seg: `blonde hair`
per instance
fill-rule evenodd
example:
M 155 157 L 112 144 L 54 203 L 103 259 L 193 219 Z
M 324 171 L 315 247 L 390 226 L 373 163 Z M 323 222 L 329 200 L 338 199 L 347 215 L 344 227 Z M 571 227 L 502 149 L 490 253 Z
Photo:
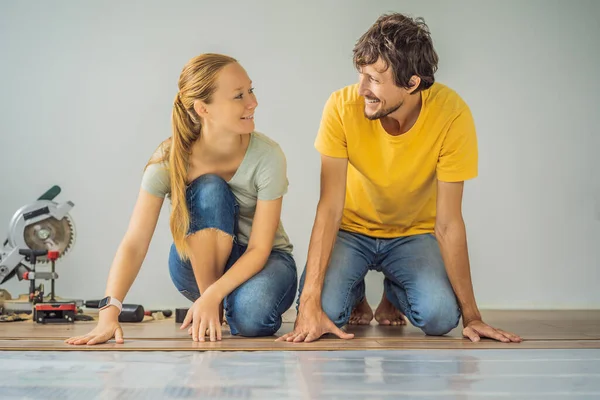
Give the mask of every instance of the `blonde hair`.
M 194 103 L 197 99 L 209 105 L 216 88 L 216 79 L 219 72 L 227 65 L 238 61 L 234 58 L 220 54 L 206 53 L 193 58 L 184 67 L 180 75 L 178 83 L 179 91 L 175 97 L 172 114 L 172 135 L 170 140 L 166 141 L 161 145 L 163 149 L 161 157 L 150 161 L 148 165 L 152 163 L 169 161 L 172 211 L 170 218 L 170 226 L 175 246 L 180 256 L 184 259 L 188 259 L 189 255 L 186 240 L 187 233 L 189 229 L 190 219 L 186 201 L 188 162 L 193 143 L 201 136 L 201 121 L 194 109 Z

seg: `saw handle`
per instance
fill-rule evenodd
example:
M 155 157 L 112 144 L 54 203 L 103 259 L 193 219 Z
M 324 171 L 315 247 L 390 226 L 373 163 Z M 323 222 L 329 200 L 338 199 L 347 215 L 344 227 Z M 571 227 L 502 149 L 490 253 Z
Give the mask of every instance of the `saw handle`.
M 23 249 L 19 249 L 19 254 L 24 256 L 27 257 L 30 262 L 35 265 L 37 257 L 44 256 L 48 254 L 48 250 L 39 250 Z
M 58 185 L 54 185 L 42 195 L 37 199 L 40 200 L 52 200 L 61 193 L 61 189 Z

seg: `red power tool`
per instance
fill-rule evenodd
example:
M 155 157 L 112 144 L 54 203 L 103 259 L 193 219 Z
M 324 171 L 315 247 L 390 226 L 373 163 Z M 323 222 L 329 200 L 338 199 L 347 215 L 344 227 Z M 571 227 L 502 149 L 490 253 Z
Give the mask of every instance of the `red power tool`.
M 32 271 L 28 271 L 23 274 L 23 278 L 30 281 L 30 289 L 29 298 L 33 305 L 33 319 L 39 323 L 74 323 L 77 312 L 76 302 L 57 302 L 55 298 L 55 280 L 58 276 L 55 271 L 55 262 L 59 257 L 59 251 L 48 251 L 20 250 L 21 254 L 27 257 L 32 266 Z M 40 285 L 36 295 L 35 278 L 50 280 L 51 286 L 50 301 L 45 303 L 43 301 L 44 294 L 43 289 L 43 285 Z M 51 263 L 51 272 L 35 272 L 36 259 L 38 256 L 46 256 Z

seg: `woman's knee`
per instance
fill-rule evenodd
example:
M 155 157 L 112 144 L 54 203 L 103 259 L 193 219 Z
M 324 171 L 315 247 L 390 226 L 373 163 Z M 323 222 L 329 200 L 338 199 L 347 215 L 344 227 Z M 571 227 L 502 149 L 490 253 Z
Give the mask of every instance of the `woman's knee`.
M 233 199 L 233 195 L 226 181 L 217 175 L 213 174 L 206 174 L 197 178 L 191 182 L 187 189 L 187 195 L 186 197 L 188 205 L 200 211 L 212 210 L 218 207 L 230 205 Z
M 237 204 L 234 196 L 227 182 L 217 175 L 213 174 L 206 174 L 197 178 L 188 186 L 186 196 L 187 204 L 190 215 L 190 233 L 205 229 L 211 228 L 219 230 L 233 236 L 235 228 L 235 221 L 237 217 Z
M 282 322 L 282 317 L 279 315 L 273 316 L 268 313 L 261 312 L 254 310 L 247 313 L 235 313 L 233 318 L 228 318 L 228 323 L 231 327 L 232 333 L 238 335 L 246 337 L 253 337 L 272 336 L 280 329 Z
M 281 326 L 282 322 L 282 315 L 274 304 L 266 299 L 255 296 L 239 296 L 233 304 L 228 304 L 227 322 L 230 326 L 232 334 L 248 337 L 271 336 L 275 334 Z
M 282 323 L 282 314 L 290 308 L 296 295 L 297 283 L 297 274 L 296 267 L 293 257 L 273 251 L 265 267 L 257 274 L 234 291 L 228 298 L 227 302 L 228 310 L 227 317 L 233 333 L 245 336 L 271 336 L 278 331 Z

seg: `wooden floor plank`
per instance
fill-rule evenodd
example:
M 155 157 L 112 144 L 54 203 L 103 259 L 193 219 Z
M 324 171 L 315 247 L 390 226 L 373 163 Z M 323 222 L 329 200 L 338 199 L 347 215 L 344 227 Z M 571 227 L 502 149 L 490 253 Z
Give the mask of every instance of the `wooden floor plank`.
M 94 328 L 94 324 L 86 323 L 76 324 L 71 326 L 59 325 L 49 325 L 40 327 L 30 322 L 20 322 L 14 324 L 0 333 L 0 339 L 20 340 L 37 339 L 65 339 L 69 337 L 85 335 Z M 181 331 L 172 323 L 164 321 L 141 324 L 122 324 L 125 337 L 132 339 L 175 340 L 187 340 L 189 336 L 186 331 Z M 371 326 L 347 327 L 346 330 L 355 334 L 355 337 L 382 338 L 390 338 L 394 339 L 400 337 L 407 340 L 421 340 L 426 336 L 418 329 L 411 326 L 405 327 L 387 327 Z M 294 325 L 286 322 L 276 335 L 280 336 L 292 330 Z M 447 334 L 443 339 L 461 339 L 460 330 Z M 229 329 L 224 326 L 223 335 L 230 336 Z M 543 337 L 542 328 L 538 330 Z M 231 336 L 231 338 L 243 338 L 236 336 Z M 572 338 L 572 334 L 565 338 Z M 529 332 L 536 331 L 530 328 Z
M 78 322 L 74 324 L 52 325 L 42 325 L 29 321 L 17 322 L 0 324 L 0 339 L 15 340 L 42 339 L 64 339 L 75 336 L 85 335 L 95 327 L 95 322 Z M 550 340 L 561 339 L 570 340 L 595 338 L 600 340 L 600 330 L 579 326 L 569 329 L 562 327 L 556 327 L 535 321 L 524 321 L 520 323 L 514 323 L 494 324 L 490 321 L 493 326 L 518 334 L 525 339 L 543 339 Z M 462 339 L 462 327 L 457 328 L 442 337 L 428 337 L 419 329 L 412 326 L 392 327 L 386 327 L 373 324 L 369 326 L 346 326 L 347 331 L 355 334 L 357 338 L 395 339 L 400 338 L 404 340 L 421 340 L 425 338 L 448 340 L 457 339 Z M 132 339 L 174 340 L 187 340 L 189 336 L 186 330 L 180 330 L 179 325 L 170 320 L 122 324 L 125 337 Z M 293 330 L 293 323 L 284 323 L 277 334 L 279 336 Z M 223 327 L 223 334 L 238 339 L 244 339 L 237 336 L 231 336 L 227 327 Z
M 574 346 L 594 346 L 595 341 L 600 341 L 600 311 L 483 311 L 484 320 L 493 326 L 518 334 L 528 343 L 520 348 L 530 346 Z M 410 348 L 450 348 L 471 346 L 470 342 L 462 337 L 462 325 L 445 335 L 439 337 L 427 336 L 419 329 L 410 325 L 399 327 L 384 327 L 373 323 L 368 326 L 347 326 L 346 331 L 355 333 L 355 339 L 348 341 L 342 341 L 331 335 L 326 336 L 310 348 L 370 348 L 367 346 L 399 348 L 406 346 L 416 346 Z M 63 340 L 73 336 L 85 335 L 97 325 L 95 321 L 79 321 L 73 324 L 38 324 L 31 321 L 0 323 L 0 340 L 5 348 L 23 349 L 29 346 L 70 350 L 70 346 L 65 347 L 61 344 Z M 194 344 L 185 330 L 181 330 L 171 317 L 165 320 L 122 324 L 127 345 L 116 349 L 140 348 L 157 349 L 163 348 L 174 350 L 180 348 L 193 349 L 199 344 Z M 209 345 L 229 349 L 262 349 L 266 348 L 283 349 L 278 345 L 273 345 L 276 337 L 254 338 L 245 338 L 231 335 L 226 326 L 223 331 L 223 343 Z M 293 329 L 293 323 L 284 323 L 276 336 L 281 336 Z M 490 341 L 490 344 L 473 344 L 479 347 L 502 345 Z M 111 344 L 104 346 L 110 348 Z
M 123 344 L 117 344 L 113 342 L 101 345 L 85 346 L 72 346 L 58 340 L 0 340 L 0 351 L 326 351 L 359 350 L 412 349 L 528 349 L 600 349 L 600 341 L 594 340 L 583 340 L 527 341 L 507 344 L 485 339 L 477 344 L 466 340 L 435 341 L 427 340 L 418 341 L 365 339 L 361 340 L 321 340 L 316 342 L 297 344 L 249 339 L 241 340 L 225 339 L 219 342 L 209 342 L 138 340 L 128 340 Z
M 113 342 L 101 345 L 83 346 L 72 346 L 58 340 L 0 340 L 0 350 L 77 351 L 260 351 L 275 350 L 280 351 L 301 350 L 365 350 L 382 348 L 381 344 L 374 340 L 364 341 L 321 340 L 316 342 L 299 344 L 259 340 L 249 338 L 244 340 L 230 339 L 225 339 L 219 342 L 194 342 L 190 340 L 186 341 L 127 340 L 122 344 L 117 344 Z
M 489 340 L 483 340 L 477 343 L 474 343 L 468 340 L 437 342 L 423 341 L 418 341 L 408 342 L 400 340 L 388 340 L 384 341 L 378 340 L 378 342 L 387 349 L 467 349 L 473 350 L 478 349 L 558 349 L 600 349 L 600 341 L 596 340 L 527 340 L 520 343 L 505 343 Z

